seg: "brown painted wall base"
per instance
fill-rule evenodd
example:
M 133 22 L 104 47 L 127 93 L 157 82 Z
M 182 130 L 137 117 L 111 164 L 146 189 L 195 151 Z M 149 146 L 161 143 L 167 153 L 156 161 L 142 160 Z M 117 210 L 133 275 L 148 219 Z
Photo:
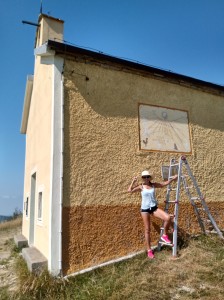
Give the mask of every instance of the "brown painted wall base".
M 129 205 L 105 206 L 85 206 L 63 207 L 63 269 L 64 275 L 78 271 L 88 267 L 97 265 L 103 262 L 124 256 L 131 253 L 144 249 L 144 230 L 141 218 L 139 206 Z M 183 203 L 179 205 L 178 234 L 185 235 L 200 233 L 200 228 L 192 207 L 189 203 Z M 224 202 L 207 203 L 214 218 L 219 226 L 223 229 L 224 215 Z M 159 236 L 161 221 L 152 216 L 151 221 L 151 233 L 152 245 L 156 245 Z M 172 207 L 169 212 L 173 212 Z

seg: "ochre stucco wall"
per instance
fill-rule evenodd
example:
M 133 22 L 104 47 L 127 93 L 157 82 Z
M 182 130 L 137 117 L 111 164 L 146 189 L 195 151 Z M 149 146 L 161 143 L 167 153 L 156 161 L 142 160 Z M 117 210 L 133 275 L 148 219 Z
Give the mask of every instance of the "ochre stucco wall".
M 26 156 L 25 167 L 24 190 L 24 202 L 28 196 L 29 198 L 29 214 L 27 218 L 24 211 L 23 218 L 23 223 L 22 230 L 23 234 L 29 241 L 30 219 L 30 202 L 31 180 L 32 174 L 36 172 L 36 182 L 35 205 L 34 234 L 34 246 L 39 249 L 46 258 L 48 258 L 49 244 L 49 219 L 50 180 L 51 172 L 51 129 L 52 116 L 51 118 L 52 110 L 52 66 L 50 65 L 40 64 L 40 58 L 36 58 L 35 64 L 34 81 L 33 89 L 26 136 Z M 38 221 L 37 215 L 38 203 L 38 193 L 41 189 L 43 197 L 43 206 L 42 210 L 43 214 L 42 221 Z
M 216 95 L 192 88 L 182 86 L 164 81 L 116 67 L 87 61 L 83 62 L 66 60 L 64 73 L 65 111 L 64 145 L 63 228 L 63 267 L 65 273 L 70 273 L 144 248 L 143 227 L 139 211 L 141 198 L 138 194 L 131 195 L 126 192 L 133 176 L 139 175 L 142 170 L 149 169 L 153 172 L 155 181 L 161 181 L 161 165 L 167 165 L 172 157 L 179 158 L 179 154 L 139 151 L 138 103 L 142 103 L 167 107 L 188 111 L 190 128 L 192 140 L 192 154 L 186 156 L 202 191 L 206 198 L 215 211 L 219 212 L 219 225 L 224 219 L 222 211 L 224 192 L 224 178 L 222 149 L 224 142 L 224 98 Z M 183 203 L 179 221 L 180 231 L 188 233 L 193 232 L 199 229 L 192 209 L 184 196 L 180 199 Z M 160 224 L 157 220 L 153 219 L 152 224 L 152 240 L 156 241 Z M 156 192 L 162 207 L 166 189 Z

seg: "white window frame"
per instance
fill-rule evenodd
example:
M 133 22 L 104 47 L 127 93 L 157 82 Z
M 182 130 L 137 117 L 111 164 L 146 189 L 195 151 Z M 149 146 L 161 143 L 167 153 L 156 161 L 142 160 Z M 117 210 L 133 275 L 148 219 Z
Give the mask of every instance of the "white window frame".
M 44 202 L 44 187 L 42 184 L 41 187 L 40 185 L 38 189 L 37 202 L 37 217 L 36 221 L 37 219 L 37 224 L 39 225 L 43 225 L 43 213 L 44 209 L 43 208 L 44 204 L 43 206 Z M 39 208 L 40 210 L 39 204 L 40 196 L 41 194 L 41 215 L 39 218 Z

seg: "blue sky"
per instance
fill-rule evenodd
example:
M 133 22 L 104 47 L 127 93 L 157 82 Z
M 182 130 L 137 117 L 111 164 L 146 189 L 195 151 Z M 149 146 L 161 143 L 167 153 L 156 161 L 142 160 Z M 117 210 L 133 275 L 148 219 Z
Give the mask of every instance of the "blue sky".
M 93 0 L 43 0 L 43 13 L 65 20 L 64 36 L 65 40 L 77 46 L 91 48 L 115 56 L 130 60 L 134 60 L 149 65 L 214 83 L 224 86 L 224 0 Z M 23 186 L 25 147 L 25 136 L 19 133 L 21 121 L 26 80 L 27 74 L 33 74 L 35 27 L 22 24 L 22 19 L 37 23 L 41 0 L 1 0 L 0 23 L 0 33 L 1 45 L 0 49 L 1 65 L 1 81 L 0 96 L 1 118 L 0 135 L 1 139 L 0 156 L 0 215 L 11 215 L 16 208 L 22 209 L 23 197 Z

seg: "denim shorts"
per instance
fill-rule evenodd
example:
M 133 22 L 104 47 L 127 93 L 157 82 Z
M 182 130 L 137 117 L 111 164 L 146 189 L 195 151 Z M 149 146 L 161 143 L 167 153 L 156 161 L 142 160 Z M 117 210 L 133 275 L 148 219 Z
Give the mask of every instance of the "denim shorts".
M 157 210 L 158 208 L 159 207 L 155 206 L 147 209 L 141 209 L 141 212 L 143 212 L 151 214 Z

